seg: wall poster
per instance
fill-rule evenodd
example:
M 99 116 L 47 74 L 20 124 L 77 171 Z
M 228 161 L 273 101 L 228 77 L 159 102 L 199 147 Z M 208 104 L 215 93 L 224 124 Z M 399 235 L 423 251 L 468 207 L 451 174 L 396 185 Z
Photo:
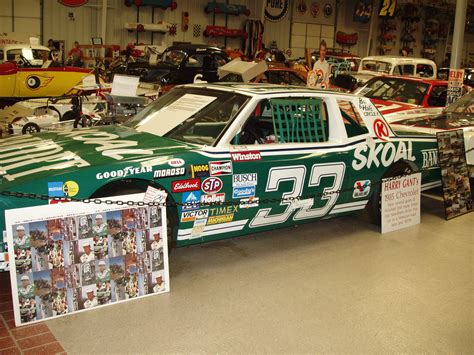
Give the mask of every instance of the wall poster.
M 464 135 L 463 130 L 452 130 L 454 131 L 437 132 L 438 150 L 438 156 L 441 173 L 442 184 L 445 209 L 445 216 L 447 220 L 464 214 L 472 211 L 472 199 L 464 141 Z
M 10 267 L 15 323 L 18 326 L 155 294 L 169 292 L 169 280 L 166 217 L 166 209 L 162 207 L 134 206 L 111 204 L 86 204 L 78 202 L 14 209 L 5 211 Z M 142 201 L 143 193 L 108 199 L 131 201 Z

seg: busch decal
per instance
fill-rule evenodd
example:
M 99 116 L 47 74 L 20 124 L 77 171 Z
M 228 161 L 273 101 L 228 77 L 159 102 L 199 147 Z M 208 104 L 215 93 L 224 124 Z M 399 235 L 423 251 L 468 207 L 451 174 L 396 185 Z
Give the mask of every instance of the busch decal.
M 256 186 L 257 184 L 257 173 L 247 173 L 243 174 L 237 174 L 233 175 L 232 180 L 232 186 L 235 187 L 252 186 Z
M 208 194 L 211 194 L 216 193 L 220 191 L 223 185 L 222 180 L 216 177 L 209 177 L 202 182 L 202 188 L 201 186 L 202 191 Z
M 185 192 L 199 190 L 201 187 L 201 183 L 200 179 L 190 179 L 186 180 L 182 180 L 174 181 L 172 183 L 172 192 L 178 193 L 181 192 Z

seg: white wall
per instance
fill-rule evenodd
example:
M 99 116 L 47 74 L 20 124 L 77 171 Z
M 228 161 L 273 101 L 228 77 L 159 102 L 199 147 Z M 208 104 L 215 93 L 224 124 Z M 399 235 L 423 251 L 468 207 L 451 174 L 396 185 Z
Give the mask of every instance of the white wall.
M 17 0 L 13 1 L 9 0 L 0 0 L 0 32 L 5 33 L 3 32 L 9 33 L 13 32 L 18 33 L 24 33 L 30 36 L 39 36 L 41 32 L 41 13 L 40 0 Z

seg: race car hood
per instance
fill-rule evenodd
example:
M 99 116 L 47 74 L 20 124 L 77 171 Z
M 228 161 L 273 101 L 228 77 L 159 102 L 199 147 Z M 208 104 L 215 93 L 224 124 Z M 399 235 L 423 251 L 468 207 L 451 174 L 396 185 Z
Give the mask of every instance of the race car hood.
M 70 131 L 44 133 L 14 137 L 0 140 L 0 190 L 8 185 L 27 182 L 48 176 L 75 172 L 79 169 L 121 163 L 150 164 L 162 164 L 164 160 L 173 158 L 179 153 L 198 148 L 200 146 L 181 142 L 137 131 L 133 129 L 121 126 L 103 126 Z
M 370 99 L 374 104 L 383 116 L 390 114 L 412 109 L 413 109 L 419 106 L 417 106 L 412 104 L 402 102 L 385 100 L 370 98 Z

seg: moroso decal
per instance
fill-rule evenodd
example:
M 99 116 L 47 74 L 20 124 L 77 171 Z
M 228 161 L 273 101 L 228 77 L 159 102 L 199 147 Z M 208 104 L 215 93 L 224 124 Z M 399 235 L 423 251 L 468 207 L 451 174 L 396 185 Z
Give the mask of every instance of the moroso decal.
M 209 162 L 210 175 L 212 176 L 227 175 L 232 174 L 232 162 L 230 161 L 216 161 L 212 162 Z
M 262 159 L 261 155 L 259 151 L 248 151 L 244 152 L 239 152 L 231 153 L 231 157 L 232 161 L 237 162 L 257 161 Z
M 186 171 L 185 167 L 181 167 L 177 168 L 172 168 L 156 170 L 155 169 L 153 177 L 156 179 L 157 178 L 171 177 L 176 176 L 181 176 L 185 175 Z
M 208 177 L 210 174 L 209 169 L 209 165 L 207 164 L 202 164 L 200 165 L 191 165 L 190 168 L 190 173 L 192 178 L 203 177 Z
M 201 186 L 202 191 L 208 194 L 211 194 L 216 193 L 220 191 L 223 185 L 222 180 L 216 177 L 209 177 L 202 182 L 202 188 Z
M 287 15 L 289 7 L 289 0 L 266 0 L 266 6 L 264 12 L 265 18 L 270 21 L 273 22 L 278 22 L 280 21 Z
M 186 192 L 190 191 L 199 190 L 201 187 L 201 183 L 200 179 L 189 179 L 187 180 L 183 180 L 173 181 L 172 184 L 172 192 L 178 193 L 181 192 Z
M 72 7 L 78 7 L 84 5 L 88 3 L 88 0 L 58 0 L 59 3 L 65 6 Z
M 395 143 L 391 142 L 377 144 L 369 148 L 367 145 L 357 147 L 354 153 L 354 159 L 352 162 L 352 168 L 355 170 L 360 170 L 365 167 L 369 168 L 373 165 L 378 168 L 381 164 L 385 167 L 389 167 L 392 163 L 402 159 L 407 160 L 414 161 L 417 159 L 413 156 L 412 145 L 411 141 L 406 142 L 400 141 L 397 146 Z

